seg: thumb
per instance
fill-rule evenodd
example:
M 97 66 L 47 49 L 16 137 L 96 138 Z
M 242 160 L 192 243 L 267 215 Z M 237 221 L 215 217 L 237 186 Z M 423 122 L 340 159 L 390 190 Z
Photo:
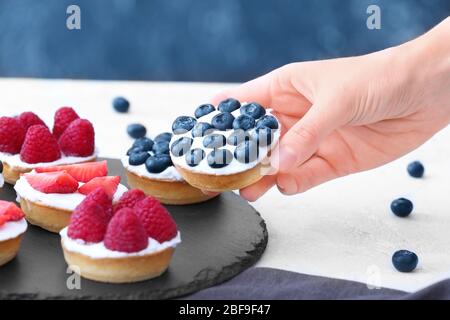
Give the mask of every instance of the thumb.
M 280 172 L 289 172 L 294 168 L 298 167 L 312 156 L 317 150 L 320 144 L 330 133 L 343 124 L 344 115 L 339 113 L 339 108 L 329 106 L 335 106 L 335 102 L 332 104 L 318 102 L 312 106 L 306 114 L 295 124 L 291 127 L 281 139 L 278 147 L 274 150 L 272 158 L 273 162 Z

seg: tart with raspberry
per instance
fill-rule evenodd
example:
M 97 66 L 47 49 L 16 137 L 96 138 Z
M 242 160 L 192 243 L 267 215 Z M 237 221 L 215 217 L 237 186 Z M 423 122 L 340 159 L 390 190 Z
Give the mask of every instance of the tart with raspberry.
M 170 143 L 170 154 L 173 164 L 184 179 L 191 185 L 200 189 L 215 192 L 219 192 L 243 188 L 256 182 L 265 174 L 271 170 L 270 161 L 271 152 L 278 142 L 281 130 L 279 122 L 270 109 L 265 108 L 256 102 L 242 104 L 237 100 L 230 98 L 223 101 L 216 107 L 210 104 L 205 104 L 198 107 L 192 116 L 180 116 L 174 121 L 172 126 L 173 136 Z
M 0 266 L 1 266 L 12 260 L 18 253 L 23 235 L 27 229 L 27 223 L 24 218 L 24 215 L 21 209 L 14 204 L 15 203 L 0 200 Z
M 165 132 L 157 135 L 154 139 L 144 137 L 136 140 L 128 151 L 126 156 L 122 158 L 122 163 L 125 169 L 128 183 L 133 188 L 137 188 L 143 190 L 146 194 L 154 197 L 164 204 L 173 205 L 181 205 L 198 203 L 206 201 L 214 197 L 216 195 L 208 195 L 187 183 L 173 165 L 169 152 L 169 144 L 173 133 Z
M 116 283 L 128 283 L 151 279 L 159 276 L 167 270 L 176 246 L 181 242 L 177 226 L 168 211 L 155 198 L 146 196 L 142 191 L 135 189 L 126 192 L 112 209 L 112 201 L 104 193 L 102 189 L 93 190 L 75 210 L 71 217 L 70 224 L 60 232 L 63 251 L 66 262 L 70 266 L 76 266 L 75 271 L 85 278 L 101 282 Z M 101 201 L 95 200 L 99 198 L 106 199 Z
M 51 232 L 58 232 L 69 224 L 71 214 L 78 204 L 79 204 L 85 199 L 87 194 L 96 188 L 101 187 L 115 203 L 127 191 L 126 187 L 120 184 L 120 176 L 108 176 L 107 161 L 101 161 L 51 167 L 39 167 L 32 171 L 21 176 L 14 187 L 16 191 L 20 205 L 27 219 L 31 224 L 36 225 Z
M 25 112 L 16 117 L 0 117 L 0 160 L 3 165 L 3 174 L 5 181 L 14 185 L 22 173 L 29 172 L 35 168 L 95 161 L 96 157 L 95 144 L 95 134 L 93 126 L 88 120 L 80 118 L 76 112 L 70 107 L 61 107 L 55 114 L 52 132 L 44 122 L 34 112 Z

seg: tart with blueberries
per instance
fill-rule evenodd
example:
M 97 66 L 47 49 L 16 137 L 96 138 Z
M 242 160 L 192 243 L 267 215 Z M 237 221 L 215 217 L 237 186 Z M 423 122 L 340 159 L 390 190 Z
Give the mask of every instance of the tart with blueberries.
M 172 161 L 178 171 L 187 182 L 197 188 L 208 191 L 217 192 L 240 189 L 258 181 L 263 175 L 263 164 L 268 158 L 272 149 L 277 145 L 280 135 L 280 125 L 276 117 L 267 109 L 255 102 L 242 104 L 237 100 L 230 98 L 221 102 L 217 108 L 210 104 L 205 104 L 198 107 L 192 116 L 180 116 L 172 124 L 173 136 L 170 143 L 170 153 Z
M 164 204 L 175 205 L 182 205 L 202 202 L 210 199 L 216 195 L 206 195 L 200 190 L 187 183 L 173 165 L 170 155 L 169 144 L 173 134 L 167 131 L 156 136 L 153 140 L 147 137 L 137 138 L 128 151 L 126 156 L 122 158 L 122 163 L 126 170 L 126 174 L 129 186 L 143 190 L 146 194 L 154 197 Z
M 31 172 L 22 175 L 14 187 L 17 194 L 18 200 L 27 220 L 32 224 L 40 227 L 48 231 L 57 233 L 69 224 L 71 214 L 74 210 L 86 197 L 91 191 L 97 188 L 102 188 L 115 203 L 128 190 L 125 186 L 120 184 L 120 176 L 107 176 L 108 172 L 106 161 L 101 161 L 51 167 L 39 167 Z
M 66 262 L 70 266 L 76 266 L 75 271 L 85 278 L 101 282 L 116 283 L 128 283 L 146 280 L 157 277 L 166 271 L 169 266 L 175 248 L 181 241 L 177 227 L 169 212 L 154 197 L 148 197 L 140 190 L 136 189 L 126 192 L 117 204 L 113 206 L 111 199 L 101 188 L 92 191 L 77 207 L 71 217 L 70 224 L 60 232 L 63 251 Z
M 14 203 L 0 200 L 0 267 L 15 258 L 20 247 L 22 237 L 27 229 L 27 223 L 24 218 L 24 215 L 21 209 L 17 207 Z
M 88 120 L 80 118 L 76 112 L 70 107 L 61 107 L 55 114 L 52 132 L 37 115 L 32 112 L 25 112 L 16 117 L 0 117 L 0 160 L 3 165 L 3 175 L 6 182 L 15 185 L 21 174 L 32 171 L 35 167 L 46 167 L 95 161 L 96 157 L 94 127 Z

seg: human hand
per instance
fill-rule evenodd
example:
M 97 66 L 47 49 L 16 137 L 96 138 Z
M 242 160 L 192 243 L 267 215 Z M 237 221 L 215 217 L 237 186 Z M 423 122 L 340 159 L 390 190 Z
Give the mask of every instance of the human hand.
M 212 100 L 217 103 L 228 97 L 233 97 L 241 101 L 255 101 L 272 108 L 282 125 L 282 138 L 270 161 L 279 165 L 277 174 L 265 176 L 257 183 L 241 190 L 241 196 L 254 202 L 275 184 L 283 194 L 291 195 L 305 191 L 328 180 L 377 167 L 394 160 L 418 147 L 450 122 L 450 45 L 446 44 L 450 31 L 450 19 L 440 25 L 422 37 L 404 45 L 364 56 L 330 60 L 289 64 L 233 89 L 221 93 Z

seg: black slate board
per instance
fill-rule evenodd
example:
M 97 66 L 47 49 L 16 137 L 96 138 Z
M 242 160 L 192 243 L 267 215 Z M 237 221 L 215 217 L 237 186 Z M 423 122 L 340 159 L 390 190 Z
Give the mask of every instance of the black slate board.
M 71 274 L 67 272 L 67 266 L 63 258 L 59 235 L 52 234 L 31 225 L 24 238 L 18 257 L 0 269 L 0 299 L 163 299 L 174 298 L 216 285 L 233 277 L 253 265 L 260 257 L 266 248 L 268 236 L 264 221 L 250 205 L 233 193 L 226 193 L 214 199 L 202 204 L 186 206 L 168 206 L 179 227 L 183 242 L 177 248 L 169 270 L 159 278 L 134 284 L 105 284 L 81 278 L 81 289 L 68 290 L 67 281 Z M 123 184 L 126 180 L 120 161 L 108 159 L 110 175 L 121 175 Z M 0 191 L 0 199 L 12 201 L 16 198 L 13 188 L 6 184 Z

